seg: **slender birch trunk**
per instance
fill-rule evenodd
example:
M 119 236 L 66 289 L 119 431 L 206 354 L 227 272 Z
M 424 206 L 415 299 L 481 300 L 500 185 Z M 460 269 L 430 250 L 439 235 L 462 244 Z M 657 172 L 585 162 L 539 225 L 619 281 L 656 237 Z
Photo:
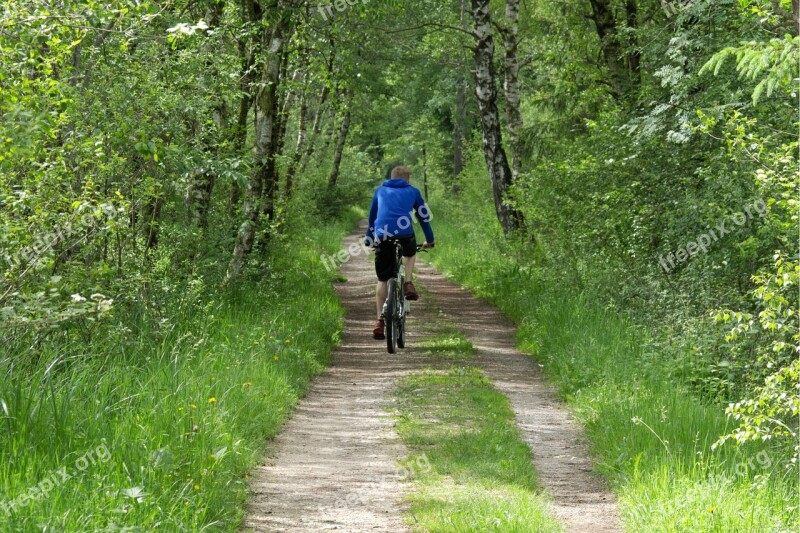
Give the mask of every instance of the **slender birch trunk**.
M 285 35 L 285 28 L 282 21 L 278 21 L 264 37 L 268 44 L 261 69 L 262 74 L 258 89 L 253 101 L 255 118 L 255 140 L 253 169 L 246 187 L 243 205 L 243 221 L 238 232 L 237 239 L 228 273 L 228 279 L 237 278 L 241 273 L 245 258 L 252 250 L 258 223 L 261 202 L 265 186 L 271 186 L 269 181 L 275 178 L 269 174 L 275 170 L 271 164 L 275 143 L 276 123 L 278 111 L 278 92 Z
M 474 29 L 475 45 L 474 49 L 476 93 L 483 136 L 482 146 L 492 186 L 495 206 L 498 219 L 504 232 L 510 233 L 522 227 L 522 214 L 507 203 L 507 195 L 512 183 L 512 175 L 502 143 L 502 136 L 498 110 L 496 102 L 497 96 L 493 58 L 494 54 L 494 47 L 489 6 L 489 0 L 471 0 Z
M 518 180 L 521 164 L 521 147 L 520 136 L 523 125 L 523 121 L 520 109 L 519 64 L 517 53 L 518 40 L 519 0 L 506 0 L 505 21 L 505 26 L 503 30 L 504 52 L 504 89 L 506 105 L 506 114 L 509 133 L 509 144 L 512 154 L 511 170 L 512 174 L 512 182 Z
M 305 146 L 307 134 L 308 108 L 307 87 L 304 87 L 300 100 L 298 115 L 298 133 L 294 151 L 286 172 L 285 181 L 284 196 L 287 200 L 291 198 L 293 191 L 295 173 L 302 156 Z
M 465 76 L 459 72 L 456 84 L 456 91 L 455 110 L 453 134 L 453 176 L 452 193 L 458 194 L 458 180 L 464 166 L 464 160 L 463 155 L 465 139 L 466 125 L 467 103 L 466 95 L 467 89 L 467 84 Z M 460 19 L 460 25 L 465 31 L 468 25 L 467 19 L 468 9 L 468 0 L 461 0 Z
M 216 175 L 208 168 L 200 167 L 194 169 L 185 196 L 185 201 L 191 225 L 206 230 L 208 223 L 208 218 L 212 195 L 216 180 Z M 217 99 L 220 103 L 212 110 L 212 120 L 215 130 L 213 134 L 205 131 L 206 127 L 200 126 L 200 137 L 205 152 L 212 153 L 226 134 L 227 126 L 227 111 L 223 99 Z M 219 27 L 221 20 L 223 8 L 223 4 L 218 3 L 212 5 L 207 9 L 205 18 L 211 30 Z M 204 50 L 207 57 L 206 66 L 212 77 L 218 76 L 211 57 L 213 56 L 214 40 L 209 38 Z
M 336 147 L 334 153 L 333 169 L 329 177 L 328 184 L 329 191 L 330 190 L 334 189 L 338 179 L 343 150 L 345 146 L 351 123 L 351 100 L 348 98 L 342 122 L 339 130 Z
M 610 0 L 589 0 L 593 11 L 592 18 L 595 24 L 601 48 L 608 71 L 609 76 L 608 80 L 612 96 L 616 99 L 620 99 L 625 96 L 629 88 L 630 77 L 624 57 L 623 49 L 619 41 L 617 23 L 614 17 Z

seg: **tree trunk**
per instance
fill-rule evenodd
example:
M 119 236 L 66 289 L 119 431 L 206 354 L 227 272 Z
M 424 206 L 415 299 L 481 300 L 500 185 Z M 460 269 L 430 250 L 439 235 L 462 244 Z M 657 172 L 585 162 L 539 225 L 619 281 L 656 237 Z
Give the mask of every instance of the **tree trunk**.
M 306 141 L 306 136 L 308 112 L 307 88 L 304 88 L 300 101 L 298 120 L 298 133 L 294 152 L 287 168 L 285 182 L 284 196 L 287 200 L 291 198 L 293 191 L 293 183 L 295 172 L 302 156 Z
M 208 168 L 196 168 L 192 173 L 192 177 L 186 191 L 185 202 L 188 211 L 190 222 L 194 227 L 207 228 L 210 205 L 216 177 Z M 212 120 L 215 130 L 212 134 L 206 130 L 202 125 L 199 129 L 200 141 L 204 151 L 210 153 L 215 151 L 219 143 L 226 134 L 227 124 L 227 113 L 223 99 L 217 98 L 218 104 L 212 112 Z M 211 29 L 217 29 L 220 25 L 223 7 L 221 3 L 213 4 L 207 9 L 205 19 Z M 214 40 L 209 37 L 204 48 L 207 59 L 205 65 L 212 78 L 218 76 L 212 58 L 214 54 L 213 46 Z
M 185 201 L 189 214 L 190 224 L 195 227 L 203 229 L 207 228 L 208 224 L 208 216 L 215 179 L 214 174 L 206 169 L 198 168 L 193 171 L 191 180 L 185 196 Z
M 474 25 L 475 46 L 474 48 L 476 93 L 483 136 L 482 146 L 492 187 L 497 216 L 504 232 L 509 233 L 520 229 L 522 225 L 522 214 L 506 203 L 506 197 L 512 182 L 512 175 L 502 143 L 502 137 L 496 99 L 495 76 L 493 60 L 494 44 L 491 29 L 491 18 L 489 8 L 489 0 L 471 0 Z
M 321 152 L 326 153 L 329 147 L 334 136 L 334 132 L 337 130 L 336 123 L 336 114 L 332 107 L 329 107 L 328 112 L 333 117 L 329 124 L 326 124 L 326 129 L 323 136 L 324 138 L 321 145 Z
M 626 94 L 628 83 L 628 70 L 623 59 L 623 51 L 618 39 L 617 26 L 611 7 L 611 0 L 589 0 L 593 10 L 592 18 L 595 23 L 596 30 L 600 41 L 600 45 L 609 74 L 609 79 L 612 95 L 615 99 L 620 99 Z
M 458 184 L 458 178 L 464 167 L 464 159 L 463 154 L 465 141 L 466 119 L 466 81 L 463 75 L 459 74 L 457 82 L 453 136 L 453 179 L 453 192 L 457 194 Z
M 800 32 L 800 0 L 792 0 L 792 16 L 794 21 L 795 27 L 795 31 Z
M 628 42 L 627 60 L 628 64 L 630 80 L 635 87 L 639 86 L 641 82 L 640 61 L 641 57 L 634 31 L 638 28 L 638 9 L 637 0 L 627 0 L 625 5 L 626 9 L 626 23 L 629 30 L 630 38 Z
M 147 257 L 149 250 L 153 249 L 157 246 L 159 239 L 159 233 L 161 217 L 162 199 L 160 195 L 153 195 L 148 199 L 143 208 L 143 219 L 146 226 L 145 241 L 145 257 Z
M 774 12 L 789 22 L 793 24 L 795 31 L 800 33 L 800 0 L 791 0 L 791 13 L 785 11 L 780 4 L 780 0 L 771 0 L 771 4 Z
M 298 116 L 298 132 L 294 150 L 288 164 L 285 175 L 285 184 L 283 194 L 285 200 L 290 200 L 293 192 L 293 182 L 297 166 L 299 163 L 305 146 L 308 112 L 308 97 L 309 89 L 308 85 L 309 71 L 308 57 L 306 51 L 300 49 L 300 55 L 299 64 L 295 74 L 299 73 L 302 77 Z M 306 17 L 310 19 L 311 13 L 311 8 L 310 4 L 306 4 L 305 11 Z M 287 117 L 288 122 L 288 111 L 284 111 Z
M 262 74 L 257 93 L 253 101 L 255 117 L 255 140 L 253 169 L 246 188 L 243 207 L 243 222 L 238 232 L 237 239 L 228 273 L 228 279 L 239 277 L 243 267 L 244 259 L 252 250 L 259 217 L 260 203 L 265 187 L 274 187 L 274 165 L 272 161 L 274 155 L 272 151 L 275 145 L 276 122 L 278 109 L 278 94 L 285 29 L 282 21 L 277 21 L 263 37 L 268 43 L 266 56 L 260 66 Z
M 288 92 L 280 93 L 279 88 L 280 80 L 286 79 L 288 59 L 288 53 L 284 50 L 280 55 L 281 57 L 275 84 L 275 93 L 273 113 L 272 130 L 270 139 L 271 145 L 268 152 L 269 153 L 264 170 L 263 213 L 269 221 L 275 218 L 275 203 L 279 177 L 276 166 L 276 156 L 282 153 L 287 119 L 286 110 L 286 105 L 291 96 Z
M 253 52 L 247 49 L 247 42 L 242 38 L 238 43 L 239 53 L 241 61 L 241 70 L 239 80 L 240 97 L 237 121 L 232 135 L 233 149 L 236 155 L 243 154 L 247 135 L 247 121 L 252 102 L 251 88 L 254 78 Z M 241 190 L 238 182 L 232 181 L 231 186 L 228 209 L 230 217 L 234 218 L 241 199 Z
M 517 181 L 521 165 L 521 149 L 520 136 L 523 125 L 522 116 L 520 110 L 519 65 L 517 54 L 518 40 L 519 0 L 506 0 L 505 23 L 503 30 L 504 52 L 504 89 L 506 104 L 506 114 L 509 133 L 509 143 L 512 154 L 511 170 L 512 174 L 512 181 Z
M 322 131 L 324 116 L 328 110 L 325 105 L 330 92 L 327 86 L 322 89 L 316 112 L 314 114 L 314 119 L 308 139 L 306 141 L 306 147 L 304 152 L 301 156 L 301 161 L 299 167 L 299 173 L 302 174 L 305 170 L 306 166 L 313 155 L 317 142 Z
M 795 25 L 797 31 L 800 32 L 800 0 L 792 0 L 792 14 Z
M 290 91 L 286 91 L 280 96 L 278 106 L 280 110 L 277 116 L 276 125 L 276 133 L 274 137 L 274 147 L 273 154 L 277 154 L 282 153 L 285 142 L 285 136 L 290 107 L 294 101 L 294 94 Z M 289 56 L 288 51 L 284 51 L 283 55 L 281 71 L 279 79 L 286 79 L 285 77 L 289 60 Z M 297 71 L 292 78 L 293 83 L 296 79 Z
M 242 154 L 244 150 L 247 133 L 247 120 L 252 101 L 249 94 L 243 93 L 240 99 L 239 111 L 235 128 L 233 135 L 233 148 L 236 155 Z M 234 180 L 231 184 L 228 209 L 229 215 L 234 218 L 241 199 L 241 190 L 238 182 Z
M 422 153 L 423 159 L 423 166 L 422 170 L 423 178 L 423 183 L 424 199 L 427 203 L 428 197 L 428 191 L 427 168 L 427 152 L 426 145 L 423 145 Z
M 466 79 L 460 70 L 459 72 L 456 84 L 456 94 L 453 139 L 453 179 L 452 190 L 453 194 L 458 194 L 458 182 L 459 176 L 464 167 L 463 153 L 465 140 L 467 105 L 466 94 L 467 88 L 466 83 Z M 467 0 L 461 0 L 460 20 L 460 24 L 463 29 L 467 28 L 467 19 L 468 5 Z
M 328 184 L 328 189 L 331 190 L 335 188 L 338 179 L 343 150 L 345 146 L 351 123 L 351 102 L 348 98 L 345 111 L 338 135 L 337 142 L 334 154 L 333 169 L 329 177 Z
M 74 48 L 72 59 L 73 72 L 70 79 L 70 85 L 74 86 L 81 85 L 84 92 L 87 89 L 93 72 L 93 66 L 90 56 L 90 61 L 82 65 L 82 55 L 84 51 L 84 44 L 83 40 Z M 118 15 L 110 20 L 103 30 L 98 32 L 92 42 L 87 52 L 99 48 L 112 32 L 120 16 Z
M 330 54 L 328 60 L 324 85 L 321 91 L 311 131 L 310 138 L 307 140 L 305 153 L 301 156 L 301 162 L 299 172 L 302 174 L 315 149 L 316 142 L 322 130 L 322 123 L 326 109 L 326 103 L 330 93 L 330 86 L 329 81 L 333 71 L 336 50 L 334 41 L 330 40 Z

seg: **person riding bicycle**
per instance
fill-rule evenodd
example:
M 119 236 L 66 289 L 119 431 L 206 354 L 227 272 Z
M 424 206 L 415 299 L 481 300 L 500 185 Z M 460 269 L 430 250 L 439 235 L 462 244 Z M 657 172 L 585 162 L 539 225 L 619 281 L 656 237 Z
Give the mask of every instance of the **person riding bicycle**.
M 387 297 L 387 281 L 397 275 L 396 266 L 394 241 L 400 242 L 405 260 L 405 283 L 403 288 L 406 298 L 413 301 L 419 298 L 412 281 L 412 277 L 417 248 L 411 213 L 415 213 L 426 238 L 423 248 L 430 248 L 434 246 L 434 235 L 430 223 L 432 216 L 419 190 L 409 184 L 411 171 L 407 167 L 397 166 L 391 170 L 391 178 L 376 189 L 371 203 L 368 228 L 365 241 L 367 245 L 376 247 L 375 268 L 378 280 L 376 291 L 376 305 L 378 318 L 373 329 L 373 338 L 380 340 L 385 338 L 385 324 L 382 314 L 383 305 Z

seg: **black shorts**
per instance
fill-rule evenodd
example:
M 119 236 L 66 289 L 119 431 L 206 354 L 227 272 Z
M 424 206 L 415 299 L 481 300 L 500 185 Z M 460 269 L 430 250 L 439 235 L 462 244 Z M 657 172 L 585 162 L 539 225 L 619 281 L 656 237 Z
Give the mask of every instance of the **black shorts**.
M 380 241 L 376 249 L 375 268 L 377 276 L 380 281 L 387 281 L 397 275 L 395 253 L 395 246 L 394 241 L 399 241 L 402 247 L 402 252 L 404 257 L 412 257 L 416 255 L 416 239 L 414 235 L 395 237 Z

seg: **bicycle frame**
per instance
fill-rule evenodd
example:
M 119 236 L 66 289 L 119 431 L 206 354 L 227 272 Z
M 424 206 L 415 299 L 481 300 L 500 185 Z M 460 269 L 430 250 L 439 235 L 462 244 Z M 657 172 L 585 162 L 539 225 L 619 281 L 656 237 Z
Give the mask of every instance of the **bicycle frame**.
M 410 311 L 410 303 L 405 297 L 403 289 L 405 282 L 402 246 L 397 240 L 393 240 L 394 244 L 396 268 L 397 272 L 396 276 L 387 282 L 387 296 L 382 313 L 385 325 L 385 335 L 387 343 L 387 351 L 394 354 L 396 347 L 405 348 L 406 318 Z M 424 251 L 422 247 L 418 244 L 417 251 Z

